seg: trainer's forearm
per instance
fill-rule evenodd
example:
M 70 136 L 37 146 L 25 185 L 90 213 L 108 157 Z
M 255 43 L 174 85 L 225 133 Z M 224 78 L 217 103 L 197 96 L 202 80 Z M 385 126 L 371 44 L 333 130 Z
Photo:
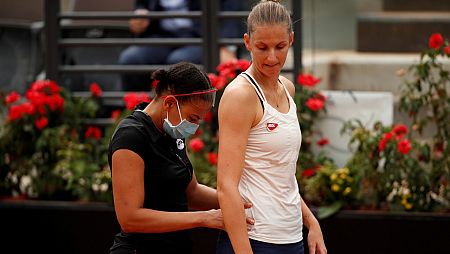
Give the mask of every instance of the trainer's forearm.
M 159 233 L 170 232 L 204 226 L 207 219 L 207 211 L 189 212 L 170 212 L 160 211 L 149 209 L 141 208 L 128 212 L 128 215 L 119 217 L 120 226 L 125 232 L 144 233 Z

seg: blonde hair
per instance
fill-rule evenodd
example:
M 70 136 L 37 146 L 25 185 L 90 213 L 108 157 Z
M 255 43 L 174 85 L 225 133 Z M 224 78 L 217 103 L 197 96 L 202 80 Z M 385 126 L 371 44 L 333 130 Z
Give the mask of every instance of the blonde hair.
M 289 12 L 284 5 L 280 4 L 280 0 L 262 0 L 254 6 L 248 16 L 247 21 L 247 32 L 249 35 L 254 31 L 256 26 L 265 25 L 281 24 L 285 24 L 289 33 L 293 31 L 292 24 L 292 20 Z

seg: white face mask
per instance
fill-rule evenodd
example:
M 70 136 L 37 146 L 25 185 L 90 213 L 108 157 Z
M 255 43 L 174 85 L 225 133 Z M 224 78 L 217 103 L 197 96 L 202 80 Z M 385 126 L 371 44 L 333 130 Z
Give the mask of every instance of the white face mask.
M 198 124 L 192 123 L 182 118 L 178 102 L 177 100 L 177 107 L 181 122 L 177 125 L 175 126 L 169 121 L 168 116 L 168 111 L 165 120 L 164 118 L 163 127 L 164 131 L 170 136 L 175 139 L 182 139 L 182 138 L 186 139 L 193 135 L 197 130 L 199 126 Z

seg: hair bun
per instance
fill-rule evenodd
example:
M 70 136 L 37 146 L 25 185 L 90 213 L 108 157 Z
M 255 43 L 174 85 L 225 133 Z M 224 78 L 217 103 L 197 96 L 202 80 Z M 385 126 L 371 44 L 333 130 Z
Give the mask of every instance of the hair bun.
M 168 71 L 164 69 L 160 69 L 155 71 L 154 71 L 151 76 L 152 79 L 156 80 L 163 81 L 163 82 L 167 80 L 168 75 Z

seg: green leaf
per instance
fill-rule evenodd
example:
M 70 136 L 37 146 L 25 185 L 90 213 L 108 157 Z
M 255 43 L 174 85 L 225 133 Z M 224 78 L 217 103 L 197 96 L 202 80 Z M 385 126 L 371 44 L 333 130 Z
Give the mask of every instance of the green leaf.
M 343 202 L 341 201 L 336 201 L 330 205 L 326 206 L 322 206 L 318 208 L 318 212 L 317 215 L 318 219 L 323 219 L 328 217 L 336 213 L 342 208 L 343 204 Z

